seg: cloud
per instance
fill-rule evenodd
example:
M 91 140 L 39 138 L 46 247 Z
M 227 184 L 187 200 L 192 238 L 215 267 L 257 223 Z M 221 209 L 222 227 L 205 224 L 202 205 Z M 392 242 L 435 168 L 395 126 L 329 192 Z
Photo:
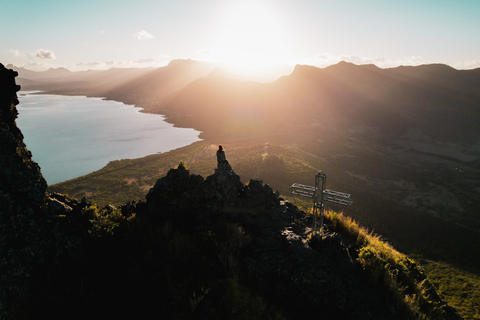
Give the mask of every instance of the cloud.
M 134 34 L 133 37 L 139 40 L 154 39 L 153 35 L 152 35 L 146 31 L 145 30 L 141 30 Z
M 85 70 L 89 69 L 102 70 L 113 68 L 134 68 L 157 67 L 162 67 L 168 64 L 171 59 L 170 55 L 166 54 L 161 54 L 154 58 L 144 58 L 133 61 L 116 61 L 114 60 L 103 62 L 94 61 L 90 62 L 81 62 L 74 65 L 71 71 L 78 71 Z
M 10 49 L 9 51 L 16 57 L 26 56 L 25 55 L 25 54 L 18 50 L 16 50 Z
M 148 59 L 140 59 L 134 62 L 134 64 L 146 65 L 150 65 L 155 63 L 156 61 L 156 59 L 150 58 Z
M 50 50 L 40 49 L 35 52 L 35 57 L 42 59 L 52 60 L 56 59 L 55 54 Z
M 170 55 L 166 54 L 161 54 L 154 58 L 145 58 L 134 61 L 131 65 L 141 67 L 146 67 L 144 66 L 151 67 L 159 67 L 167 65 L 171 60 L 171 59 Z
M 76 65 L 77 67 L 84 68 L 84 67 L 89 68 L 99 68 L 103 67 L 103 63 L 96 61 L 91 61 L 93 62 L 89 62 L 83 63 L 85 62 L 77 63 Z

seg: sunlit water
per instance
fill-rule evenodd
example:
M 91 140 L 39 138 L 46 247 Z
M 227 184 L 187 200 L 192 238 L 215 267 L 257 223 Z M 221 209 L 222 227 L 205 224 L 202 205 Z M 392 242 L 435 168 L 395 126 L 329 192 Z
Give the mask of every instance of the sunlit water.
M 199 132 L 192 129 L 176 128 L 172 124 L 166 123 L 161 115 L 142 113 L 139 108 L 114 101 L 107 101 L 100 98 L 88 98 L 80 96 L 68 96 L 19 93 L 19 99 L 20 103 L 17 107 L 19 113 L 17 124 L 24 136 L 24 141 L 28 149 L 32 152 L 33 158 L 40 166 L 44 177 L 50 185 L 84 175 L 100 169 L 113 160 L 137 158 L 152 154 L 169 151 L 199 141 Z

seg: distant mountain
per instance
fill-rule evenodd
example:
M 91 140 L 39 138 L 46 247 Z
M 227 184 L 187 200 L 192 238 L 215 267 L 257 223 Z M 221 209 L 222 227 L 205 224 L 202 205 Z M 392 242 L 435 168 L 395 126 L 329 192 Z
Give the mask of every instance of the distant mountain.
M 222 123 L 237 122 L 241 120 L 254 120 L 257 124 L 266 128 L 282 125 L 278 130 L 305 128 L 316 126 L 321 130 L 329 127 L 336 128 L 343 127 L 356 131 L 375 131 L 380 136 L 398 137 L 412 131 L 418 131 L 432 138 L 448 141 L 471 143 L 480 136 L 480 113 L 478 109 L 480 77 L 480 70 L 460 71 L 441 65 L 388 69 L 381 69 L 371 65 L 359 66 L 342 62 L 336 65 L 322 69 L 310 66 L 297 65 L 291 75 L 283 77 L 272 83 L 265 84 L 230 79 L 214 74 L 194 81 L 171 97 L 162 106 L 152 107 L 148 111 L 166 113 L 171 121 L 194 127 L 206 131 L 208 127 L 215 128 L 215 120 L 221 120 Z M 222 134 L 248 134 L 248 132 L 232 132 L 227 130 Z
M 214 64 L 190 60 L 174 60 L 167 66 L 154 69 L 112 69 L 104 71 L 71 72 L 65 69 L 52 69 L 39 73 L 21 69 L 18 81 L 26 90 L 36 89 L 59 94 L 76 94 L 105 97 L 141 106 L 150 112 L 165 113 L 170 121 L 180 125 L 194 127 L 203 131 L 213 128 L 219 133 L 215 119 L 221 120 L 226 130 L 221 131 L 222 136 L 258 134 L 258 130 L 252 130 L 252 123 L 276 135 L 289 130 L 308 130 L 313 126 L 317 130 L 335 132 L 341 127 L 356 135 L 369 133 L 374 138 L 397 138 L 414 133 L 419 137 L 472 145 L 480 135 L 478 104 L 480 97 L 480 69 L 470 70 L 457 70 L 445 65 L 434 64 L 415 67 L 400 67 L 389 69 L 381 69 L 373 65 L 356 65 L 344 62 L 325 68 L 297 65 L 291 74 L 270 83 L 237 80 L 218 69 Z
M 198 78 L 205 76 L 216 68 L 214 64 L 189 60 L 173 60 L 167 66 L 159 68 L 113 68 L 106 70 L 93 70 L 74 72 L 61 68 L 39 72 L 10 66 L 19 72 L 18 82 L 24 90 L 41 90 L 48 93 L 69 94 L 103 97 L 129 103 L 138 103 L 138 101 L 160 101 Z
M 140 99 L 161 100 L 173 93 L 181 89 L 193 81 L 206 75 L 215 69 L 215 65 L 210 63 L 187 60 L 173 60 L 167 66 L 151 70 L 141 76 L 125 81 L 120 85 L 113 87 L 105 92 L 107 97 L 115 97 L 134 96 Z
M 73 73 L 69 70 L 63 67 L 57 68 L 50 68 L 44 71 L 34 71 L 24 68 L 14 66 L 10 64 L 6 68 L 13 69 L 19 73 L 19 77 L 33 80 L 36 79 L 48 79 L 71 76 Z
M 113 68 L 106 70 L 90 70 L 86 71 L 72 72 L 66 69 L 51 69 L 41 72 L 36 72 L 20 68 L 13 67 L 14 70 L 18 70 L 19 74 L 18 82 L 22 87 L 23 90 L 41 90 L 49 93 L 64 94 L 72 94 L 104 97 L 106 92 L 138 77 L 151 71 L 151 68 Z
M 270 101 L 274 98 L 266 95 L 265 84 L 254 82 L 238 80 L 225 77 L 218 69 L 205 77 L 197 79 L 165 100 L 163 104 L 147 108 L 147 111 L 166 114 L 168 121 L 181 126 L 194 127 L 209 134 L 223 136 L 231 132 L 242 135 L 258 134 L 257 128 L 264 131 L 275 123 L 276 111 L 269 112 Z

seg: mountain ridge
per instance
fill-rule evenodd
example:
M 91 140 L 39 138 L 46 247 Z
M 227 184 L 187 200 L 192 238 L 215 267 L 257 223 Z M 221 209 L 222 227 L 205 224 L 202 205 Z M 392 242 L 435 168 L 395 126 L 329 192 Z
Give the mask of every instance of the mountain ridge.
M 350 249 L 348 239 L 334 232 L 327 239 L 307 241 L 311 219 L 297 208 L 284 200 L 268 185 L 254 178 L 245 186 L 231 168 L 219 168 L 208 178 L 190 174 L 183 163 L 158 180 L 147 194 L 145 202 L 129 202 L 118 209 L 110 205 L 100 210 L 85 199 L 79 201 L 60 194 L 46 194 L 40 170 L 23 144 L 23 137 L 15 124 L 18 87 L 14 80 L 16 73 L 0 65 L 1 87 L 1 141 L 9 139 L 20 147 L 2 149 L 0 176 L 8 178 L 19 176 L 16 186 L 0 179 L 0 218 L 3 231 L 1 244 L 0 313 L 4 319 L 66 318 L 83 318 L 93 312 L 98 316 L 134 316 L 147 317 L 160 315 L 182 319 L 217 316 L 230 319 L 270 317 L 276 319 L 304 317 L 319 309 L 326 316 L 359 319 L 383 318 L 398 319 L 425 315 L 441 319 L 461 319 L 457 312 L 440 299 L 414 262 L 380 243 L 381 252 L 375 253 L 379 241 L 367 237 L 364 231 L 356 229 L 365 247 Z M 372 286 L 367 273 L 385 269 L 385 275 L 402 274 L 388 283 L 395 286 L 387 288 L 382 279 L 378 280 L 378 286 Z M 344 223 L 342 219 L 331 216 L 332 223 Z M 381 259 L 391 259 L 387 267 Z M 36 179 L 37 183 L 29 183 L 30 178 Z M 16 164 L 19 170 L 10 170 Z M 380 269 L 373 267 L 379 263 Z

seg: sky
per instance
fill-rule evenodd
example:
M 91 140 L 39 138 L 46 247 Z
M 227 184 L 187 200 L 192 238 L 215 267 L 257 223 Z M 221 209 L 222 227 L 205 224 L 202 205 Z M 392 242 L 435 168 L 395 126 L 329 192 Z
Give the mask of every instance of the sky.
M 0 62 L 34 70 L 65 67 L 73 71 L 117 67 L 162 67 L 173 59 L 189 59 L 222 63 L 231 72 L 269 77 L 282 70 L 279 66 L 292 67 L 298 63 L 324 67 L 343 60 L 357 64 L 374 64 L 381 68 L 436 63 L 443 63 L 458 69 L 480 68 L 480 0 L 394 0 L 191 0 L 134 0 L 0 0 Z

